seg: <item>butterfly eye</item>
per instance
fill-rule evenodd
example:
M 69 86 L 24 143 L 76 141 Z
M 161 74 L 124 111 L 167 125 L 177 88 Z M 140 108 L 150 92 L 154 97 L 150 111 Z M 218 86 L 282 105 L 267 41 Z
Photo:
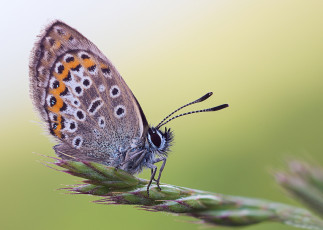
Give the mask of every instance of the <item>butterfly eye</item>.
M 161 143 L 161 139 L 159 135 L 156 133 L 155 133 L 151 136 L 151 140 L 153 144 L 157 147 L 160 147 Z
M 149 129 L 148 132 L 148 134 L 150 142 L 158 148 L 160 147 L 162 140 L 161 141 L 161 136 L 157 130 L 155 130 Z

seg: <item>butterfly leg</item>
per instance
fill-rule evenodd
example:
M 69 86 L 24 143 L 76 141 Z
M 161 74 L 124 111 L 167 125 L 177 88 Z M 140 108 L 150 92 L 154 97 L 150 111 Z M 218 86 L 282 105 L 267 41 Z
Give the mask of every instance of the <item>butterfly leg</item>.
M 153 174 L 154 170 L 152 168 L 151 171 L 151 176 Z M 153 181 L 157 181 L 154 177 L 153 180 Z
M 163 162 L 161 167 L 159 171 L 158 179 L 155 181 L 157 182 L 157 186 L 159 189 L 160 190 L 161 190 L 160 185 L 160 181 L 161 175 L 166 163 L 166 158 L 161 160 L 163 161 Z
M 157 170 L 157 166 L 153 165 L 154 164 L 150 164 L 146 166 L 150 168 L 151 168 L 151 177 L 149 182 L 147 186 L 147 194 L 149 198 L 149 189 L 152 183 L 152 181 L 153 181 Z
M 153 163 L 154 164 L 164 160 L 163 158 L 158 158 L 154 160 Z M 154 178 L 153 177 L 153 181 L 157 182 L 158 181 Z M 151 167 L 151 174 L 153 174 L 153 170 Z
M 163 161 L 163 163 L 159 171 L 158 179 L 156 180 L 154 176 L 152 180 L 158 183 L 157 184 L 158 187 L 160 191 L 161 189 L 159 185 L 160 180 L 162 172 L 165 166 L 166 162 L 166 158 L 158 158 L 154 160 L 153 164 L 157 163 L 161 161 Z M 151 167 L 151 175 L 153 174 L 153 170 Z

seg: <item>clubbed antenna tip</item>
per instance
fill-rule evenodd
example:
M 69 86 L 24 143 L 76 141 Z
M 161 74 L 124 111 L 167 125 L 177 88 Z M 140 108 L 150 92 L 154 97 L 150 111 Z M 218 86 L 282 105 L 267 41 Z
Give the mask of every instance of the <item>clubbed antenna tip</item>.
M 216 111 L 229 107 L 229 105 L 227 104 L 223 104 L 209 109 L 207 110 L 211 111 Z
M 207 99 L 213 95 L 213 92 L 209 92 L 203 96 L 195 101 L 194 100 L 195 103 L 200 102 L 201 102 Z

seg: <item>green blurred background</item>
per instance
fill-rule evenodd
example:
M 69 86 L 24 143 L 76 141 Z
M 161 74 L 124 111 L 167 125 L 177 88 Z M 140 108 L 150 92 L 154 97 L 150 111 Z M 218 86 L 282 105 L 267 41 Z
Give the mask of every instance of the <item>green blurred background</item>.
M 150 123 L 155 124 L 174 109 L 210 91 L 215 94 L 211 99 L 190 109 L 205 108 L 228 102 L 230 107 L 219 112 L 194 115 L 171 122 L 168 126 L 175 131 L 176 139 L 162 178 L 162 182 L 220 193 L 261 198 L 297 205 L 274 181 L 272 171 L 284 167 L 286 158 L 297 158 L 321 163 L 323 159 L 323 98 L 323 0 L 286 0 L 158 1 L 69 1 L 3 1 L 0 8 L 1 46 L 2 54 L 0 58 L 2 66 L 0 90 L 1 109 L 0 218 L 0 229 L 126 229 L 196 229 L 200 226 L 190 222 L 194 219 L 161 213 L 151 213 L 128 206 L 108 206 L 91 203 L 93 197 L 82 195 L 67 195 L 55 189 L 79 182 L 77 178 L 52 170 L 39 163 L 47 159 L 33 153 L 55 156 L 52 149 L 54 144 L 44 133 L 29 98 L 28 65 L 29 54 L 40 31 L 51 20 L 60 19 L 78 30 L 98 46 L 115 65 L 138 99 Z M 294 229 L 283 225 L 270 223 L 244 228 L 249 230 L 282 229 Z M 145 172 L 139 175 L 147 178 L 150 172 Z

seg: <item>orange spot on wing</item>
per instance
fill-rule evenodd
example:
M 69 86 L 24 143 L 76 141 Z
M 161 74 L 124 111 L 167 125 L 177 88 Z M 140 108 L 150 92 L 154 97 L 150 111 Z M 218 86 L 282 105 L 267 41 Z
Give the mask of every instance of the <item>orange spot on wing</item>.
M 64 65 L 65 69 L 71 70 L 69 69 L 74 68 L 81 63 L 79 61 L 76 57 L 76 56 L 73 55 L 74 59 L 74 61 L 67 63 L 68 62 L 64 62 Z
M 63 81 L 59 81 L 59 87 L 55 89 L 50 90 L 50 94 L 53 94 L 56 98 L 60 98 L 60 93 L 64 92 L 66 88 L 66 86 Z
M 56 103 L 55 105 L 51 107 L 49 105 L 48 110 L 57 114 L 58 116 L 59 114 L 60 108 L 62 108 L 63 104 L 63 102 L 62 98 L 59 97 L 59 95 L 57 96 L 58 95 L 54 95 L 56 99 Z
M 71 36 L 70 34 L 69 34 L 64 34 L 63 37 L 63 39 L 67 41 L 67 39 L 68 41 Z
M 90 57 L 90 59 L 85 59 L 83 60 L 83 64 L 85 67 L 86 68 L 87 68 L 96 64 L 94 61 L 94 59 L 93 61 Z
M 68 63 L 63 61 L 64 60 L 60 61 L 63 63 L 64 67 L 64 69 L 62 73 L 61 74 L 55 73 L 57 72 L 53 72 L 53 74 L 56 78 L 57 80 L 61 81 L 67 77 L 69 71 L 73 68 L 78 67 L 76 66 L 80 64 L 80 63 L 74 56 L 74 61 Z
M 64 67 L 64 69 L 62 73 L 60 74 L 59 74 L 55 72 L 53 72 L 53 74 L 57 80 L 61 82 L 63 79 L 67 77 L 69 69 L 68 69 Z
M 102 63 L 100 63 L 100 67 L 103 68 L 108 68 L 108 66 L 106 64 Z
M 54 48 L 56 50 L 60 48 L 61 46 L 61 42 L 59 41 L 55 41 Z

